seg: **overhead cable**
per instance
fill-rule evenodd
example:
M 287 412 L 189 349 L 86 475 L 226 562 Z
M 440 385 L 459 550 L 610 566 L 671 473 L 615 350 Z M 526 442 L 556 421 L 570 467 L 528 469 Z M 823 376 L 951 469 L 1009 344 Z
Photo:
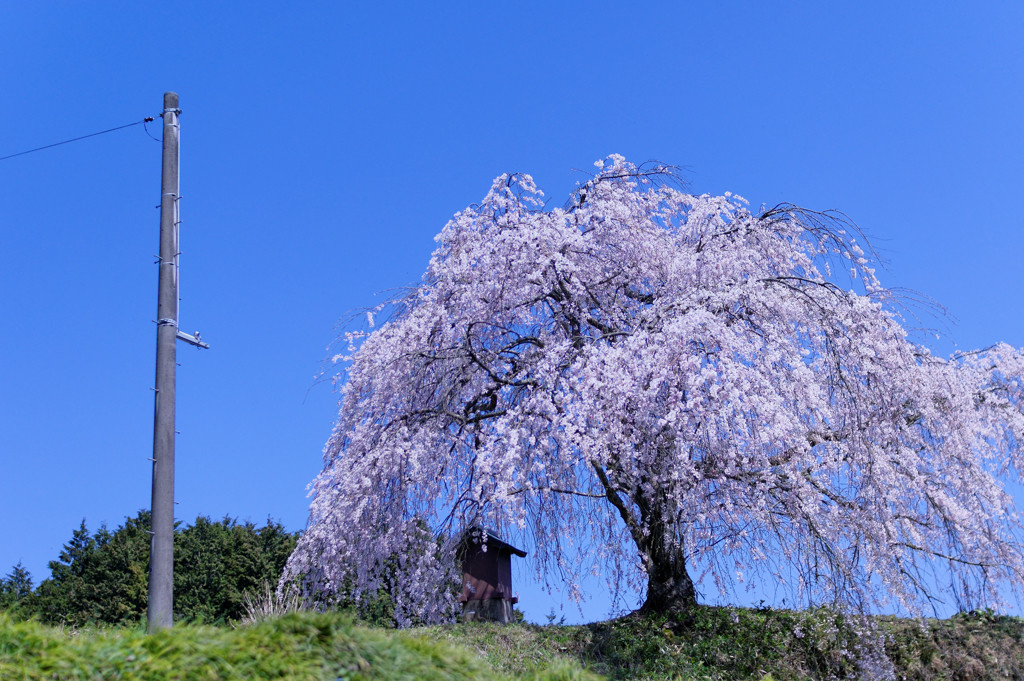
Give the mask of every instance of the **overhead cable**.
M 141 124 L 153 121 L 155 117 L 147 117 L 142 120 L 136 122 L 102 131 L 79 137 L 56 143 L 33 149 L 2 157 L 0 157 L 0 161 L 43 150 L 69 143 L 119 130 Z

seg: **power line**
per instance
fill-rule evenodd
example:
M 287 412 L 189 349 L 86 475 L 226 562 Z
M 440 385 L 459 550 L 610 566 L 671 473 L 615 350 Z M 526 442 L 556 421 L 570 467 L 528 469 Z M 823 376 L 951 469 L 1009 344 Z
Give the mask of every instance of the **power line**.
M 147 117 L 142 120 L 136 122 L 91 134 L 60 142 L 42 147 L 21 152 L 4 157 L 0 157 L 0 161 L 62 145 L 65 144 L 100 135 L 141 124 L 153 121 L 154 117 Z

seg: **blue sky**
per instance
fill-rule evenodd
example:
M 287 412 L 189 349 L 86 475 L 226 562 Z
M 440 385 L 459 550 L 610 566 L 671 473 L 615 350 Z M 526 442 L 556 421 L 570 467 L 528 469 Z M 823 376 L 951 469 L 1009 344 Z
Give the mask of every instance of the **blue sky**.
M 329 385 L 313 383 L 340 317 L 353 308 L 375 304 L 384 290 L 419 280 L 435 237 L 454 212 L 483 197 L 496 174 L 529 172 L 559 206 L 585 168 L 610 153 L 682 165 L 695 193 L 734 191 L 757 205 L 789 201 L 817 209 L 840 208 L 868 232 L 889 263 L 883 282 L 925 292 L 958 319 L 936 350 L 983 347 L 999 340 L 1024 347 L 1021 198 L 1024 181 L 1024 7 L 1021 3 L 821 2 L 214 3 L 58 2 L 0 2 L 0 156 L 139 120 L 159 112 L 166 89 L 180 93 L 182 110 L 182 329 L 200 330 L 211 351 L 179 346 L 177 492 L 181 520 L 203 515 L 280 520 L 293 531 L 306 523 L 305 485 L 316 475 L 338 402 Z M 156 295 L 160 146 L 136 127 L 0 163 L 0 355 L 7 359 L 0 375 L 0 575 L 21 559 L 39 582 L 83 516 L 92 530 L 104 521 L 113 527 L 149 504 Z M 522 581 L 523 611 L 535 622 L 560 603 Z M 569 621 L 607 616 L 607 599 L 597 590 L 583 615 L 567 607 Z

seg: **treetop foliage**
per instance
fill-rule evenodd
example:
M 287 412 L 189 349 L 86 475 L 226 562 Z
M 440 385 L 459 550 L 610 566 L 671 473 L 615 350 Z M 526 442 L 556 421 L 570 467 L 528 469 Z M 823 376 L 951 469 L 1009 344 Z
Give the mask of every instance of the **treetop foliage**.
M 603 572 L 615 594 L 647 587 L 645 607 L 660 611 L 694 604 L 696 581 L 724 592 L 768 581 L 801 602 L 845 604 L 865 611 L 890 604 L 916 612 L 941 599 L 968 609 L 999 601 L 999 584 L 1018 585 L 1023 576 L 1019 518 L 1003 483 L 1021 471 L 1023 354 L 1006 344 L 942 359 L 911 338 L 899 297 L 879 282 L 868 243 L 843 216 L 782 205 L 753 213 L 739 196 L 690 195 L 671 183 L 669 169 L 637 167 L 611 155 L 561 209 L 545 210 L 542 193 L 527 174 L 502 175 L 481 203 L 461 211 L 444 227 L 421 284 L 367 314 L 367 328 L 346 333 L 341 408 L 314 490 L 309 523 L 285 574 L 318 594 L 354 586 L 354 596 L 396 584 L 396 618 L 449 619 L 455 606 L 437 586 L 458 577 L 452 556 L 463 528 L 485 525 L 530 552 L 540 575 L 562 577 L 575 598 L 584 575 Z
M 19 561 L 8 575 L 0 579 L 0 610 L 17 607 L 21 601 L 32 594 L 33 586 L 33 581 L 30 574 Z

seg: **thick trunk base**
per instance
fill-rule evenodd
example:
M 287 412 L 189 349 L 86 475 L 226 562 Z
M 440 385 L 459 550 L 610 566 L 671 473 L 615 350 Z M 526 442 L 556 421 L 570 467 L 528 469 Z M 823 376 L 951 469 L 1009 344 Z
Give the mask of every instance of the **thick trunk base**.
M 648 587 L 645 601 L 639 611 L 645 614 L 659 614 L 680 613 L 690 611 L 697 606 L 697 594 L 693 583 L 686 569 L 683 557 L 679 555 L 656 564 L 649 574 Z

